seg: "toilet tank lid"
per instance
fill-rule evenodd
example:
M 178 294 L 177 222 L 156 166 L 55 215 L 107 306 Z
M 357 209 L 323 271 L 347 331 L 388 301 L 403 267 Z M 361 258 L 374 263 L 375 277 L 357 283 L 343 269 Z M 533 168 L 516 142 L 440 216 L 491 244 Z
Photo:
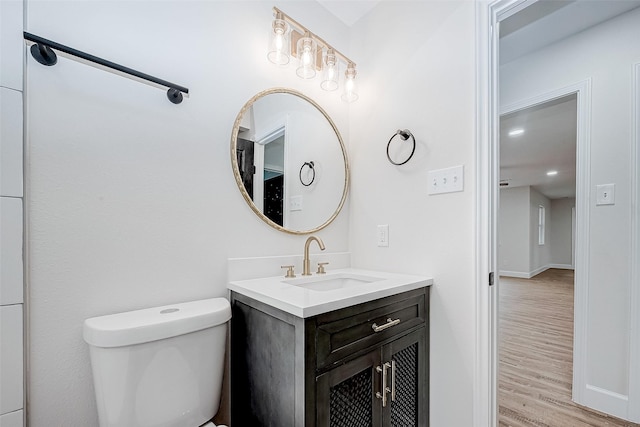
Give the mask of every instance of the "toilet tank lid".
M 216 326 L 227 322 L 231 317 L 231 310 L 229 302 L 224 298 L 208 299 L 139 310 L 85 319 L 83 331 L 84 340 L 89 344 L 96 347 L 119 347 L 149 342 L 185 334 Z

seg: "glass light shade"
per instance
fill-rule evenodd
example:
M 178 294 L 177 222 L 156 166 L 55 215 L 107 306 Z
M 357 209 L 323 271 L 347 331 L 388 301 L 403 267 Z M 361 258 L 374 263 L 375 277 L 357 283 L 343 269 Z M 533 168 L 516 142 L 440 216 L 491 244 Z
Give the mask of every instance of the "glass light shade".
M 324 58 L 322 72 L 322 76 L 321 89 L 328 91 L 333 91 L 337 89 L 339 85 L 338 81 L 339 75 L 339 64 L 336 58 L 335 53 L 333 49 L 329 49 L 326 54 Z
M 290 59 L 289 26 L 285 21 L 276 17 L 272 24 L 272 30 L 270 34 L 270 42 L 268 56 L 269 61 L 278 65 L 284 65 L 288 64 Z
M 355 79 L 357 73 L 353 64 L 349 64 L 349 65 L 345 73 L 345 78 L 344 91 L 341 97 L 343 101 L 350 103 L 357 101 L 359 97 L 357 91 L 357 87 Z
M 315 77 L 316 73 L 316 66 L 317 44 L 315 40 L 311 38 L 309 33 L 307 32 L 304 37 L 300 38 L 297 43 L 297 54 L 299 65 L 296 72 L 299 77 L 305 79 L 310 79 Z

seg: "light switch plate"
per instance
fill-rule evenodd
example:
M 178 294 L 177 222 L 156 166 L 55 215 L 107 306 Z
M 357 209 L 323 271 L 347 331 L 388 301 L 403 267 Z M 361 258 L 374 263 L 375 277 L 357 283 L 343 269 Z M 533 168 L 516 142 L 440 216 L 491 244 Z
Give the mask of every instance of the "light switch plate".
M 303 196 L 299 195 L 300 196 L 294 196 L 290 197 L 290 211 L 302 211 L 303 209 Z
M 615 205 L 615 184 L 603 184 L 596 186 L 596 206 L 607 205 Z
M 432 195 L 437 194 L 456 192 L 460 192 L 464 190 L 464 167 L 461 165 L 448 168 L 430 171 L 428 173 L 428 194 Z

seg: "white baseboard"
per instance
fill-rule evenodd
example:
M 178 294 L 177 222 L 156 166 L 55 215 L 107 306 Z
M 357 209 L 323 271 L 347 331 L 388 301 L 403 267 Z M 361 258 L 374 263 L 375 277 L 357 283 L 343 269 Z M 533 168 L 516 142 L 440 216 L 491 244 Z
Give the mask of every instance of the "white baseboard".
M 584 391 L 582 402 L 576 402 L 576 403 L 619 418 L 624 420 L 628 420 L 628 396 L 619 394 L 602 388 L 587 384 Z
M 522 278 L 529 279 L 549 269 L 561 269 L 574 270 L 573 266 L 566 264 L 548 264 L 537 269 L 529 272 L 520 272 L 516 271 L 500 270 L 499 275 L 502 276 L 509 277 Z
M 505 276 L 522 278 L 529 279 L 545 271 L 551 267 L 548 266 L 544 266 L 529 272 L 512 272 L 508 271 L 504 272 L 501 271 L 500 274 Z
M 548 268 L 559 269 L 574 270 L 574 268 L 572 265 L 568 264 L 549 264 Z
M 529 273 L 512 271 L 500 270 L 499 275 L 502 276 L 520 278 L 530 278 Z
M 549 265 L 545 265 L 534 270 L 529 273 L 529 278 L 531 278 L 551 268 Z

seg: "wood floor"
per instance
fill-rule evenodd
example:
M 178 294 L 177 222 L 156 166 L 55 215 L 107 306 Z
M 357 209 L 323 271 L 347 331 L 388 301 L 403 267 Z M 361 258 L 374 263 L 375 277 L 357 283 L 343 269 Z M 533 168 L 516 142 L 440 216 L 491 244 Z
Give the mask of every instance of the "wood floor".
M 498 381 L 499 427 L 581 427 L 585 426 L 598 427 L 612 426 L 627 427 L 640 427 L 640 424 L 627 422 L 580 407 L 571 401 L 573 337 L 573 271 L 550 269 L 530 279 L 500 277 L 499 326 L 499 372 Z

